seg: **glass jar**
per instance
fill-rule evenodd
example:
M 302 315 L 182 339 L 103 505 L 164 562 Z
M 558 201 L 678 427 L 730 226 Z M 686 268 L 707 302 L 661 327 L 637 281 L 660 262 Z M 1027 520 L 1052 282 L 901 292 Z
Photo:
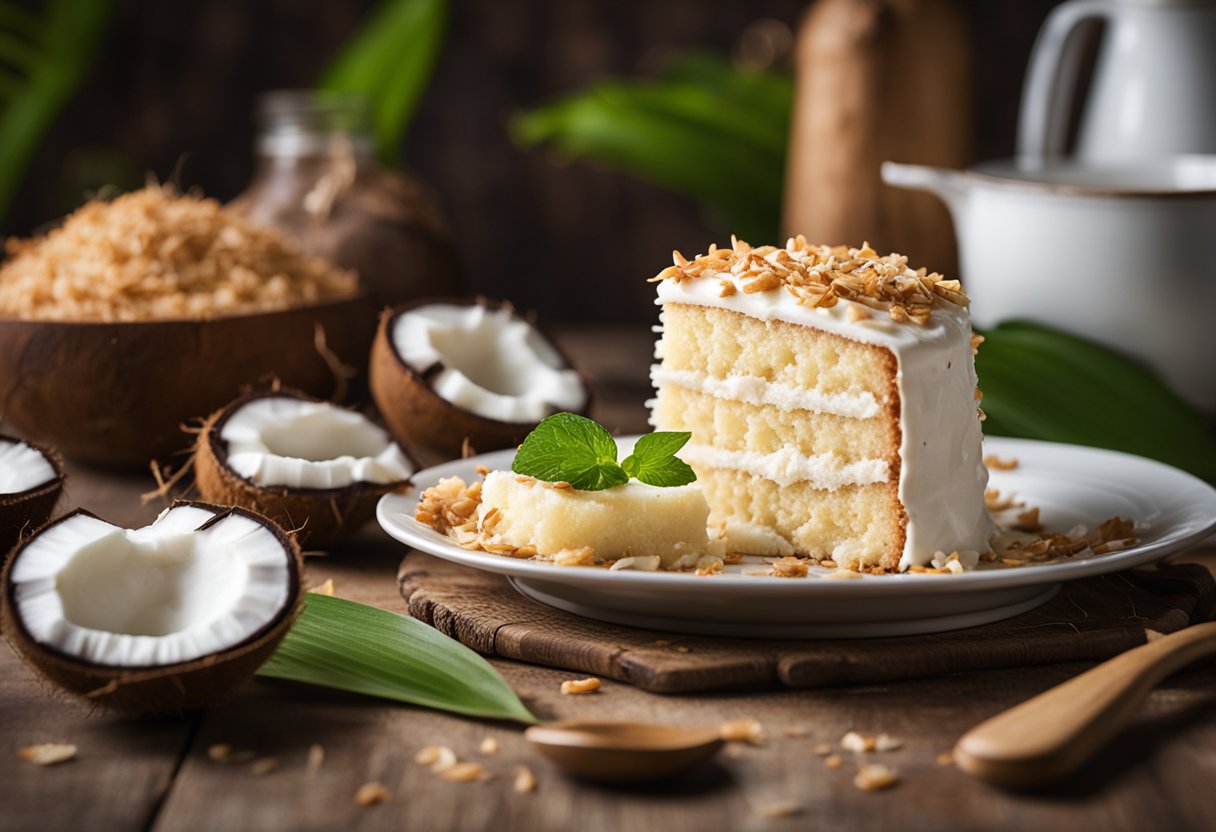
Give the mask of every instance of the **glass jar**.
M 450 231 L 437 204 L 422 185 L 402 173 L 385 168 L 376 161 L 366 101 L 355 95 L 306 91 L 280 91 L 263 94 L 257 106 L 256 170 L 251 184 L 229 207 L 257 222 L 278 227 L 294 238 L 306 251 L 359 274 L 361 283 L 379 306 L 391 306 L 428 297 L 451 295 L 459 293 L 459 268 Z

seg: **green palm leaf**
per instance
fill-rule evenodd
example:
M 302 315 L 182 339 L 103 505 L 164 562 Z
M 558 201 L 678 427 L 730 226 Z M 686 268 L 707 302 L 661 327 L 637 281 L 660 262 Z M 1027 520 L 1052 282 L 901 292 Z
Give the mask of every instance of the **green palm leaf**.
M 395 613 L 339 598 L 309 593 L 303 611 L 272 658 L 258 671 L 259 675 L 354 692 L 465 715 L 531 723 L 538 722 L 496 671 L 477 653 L 419 621 Z

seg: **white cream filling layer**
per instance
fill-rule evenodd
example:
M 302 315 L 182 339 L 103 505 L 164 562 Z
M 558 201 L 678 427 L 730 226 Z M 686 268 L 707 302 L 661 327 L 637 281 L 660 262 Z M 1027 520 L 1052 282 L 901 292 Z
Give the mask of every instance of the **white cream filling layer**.
M 56 476 L 54 468 L 41 452 L 26 443 L 0 440 L 0 494 L 19 494 L 52 481 Z
M 753 293 L 740 292 L 721 298 L 721 284 L 708 274 L 699 279 L 683 281 L 664 280 L 658 284 L 657 304 L 680 303 L 722 308 L 765 320 L 778 320 L 810 327 L 889 349 L 898 361 L 897 383 L 900 395 L 901 465 L 899 496 L 908 516 L 907 537 L 899 568 L 930 563 L 936 552 L 960 550 L 988 551 L 988 542 L 996 530 L 982 497 L 989 475 L 982 462 L 981 427 L 972 399 L 977 382 L 970 347 L 970 320 L 966 310 L 943 302 L 935 306 L 928 325 L 898 324 L 863 307 L 869 317 L 851 322 L 846 315 L 853 302 L 841 301 L 831 308 L 803 307 L 785 288 Z M 662 356 L 661 341 L 655 354 Z
M 226 443 L 228 466 L 240 476 L 258 485 L 324 489 L 341 488 L 359 482 L 383 484 L 405 480 L 413 473 L 413 467 L 400 448 L 385 431 L 360 414 L 323 402 L 312 402 L 284 396 L 269 396 L 253 400 L 230 415 L 221 429 L 220 438 Z
M 733 451 L 700 444 L 689 443 L 680 450 L 679 456 L 688 463 L 705 467 L 734 470 L 773 481 L 783 486 L 805 482 L 818 489 L 831 490 L 850 485 L 863 485 L 886 482 L 888 478 L 888 464 L 883 459 L 864 459 L 844 464 L 833 454 L 807 456 L 790 446 L 771 453 L 761 453 L 750 451 Z
M 108 666 L 147 667 L 193 660 L 238 645 L 271 622 L 288 603 L 291 580 L 283 542 L 264 526 L 240 515 L 229 515 L 201 532 L 196 529 L 216 516 L 210 511 L 188 505 L 167 509 L 151 526 L 129 531 L 84 514 L 63 520 L 27 544 L 12 567 L 16 612 L 34 641 L 87 661 Z
M 854 394 L 831 394 L 792 385 L 774 382 L 751 375 L 732 375 L 724 379 L 695 371 L 670 369 L 657 364 L 652 366 L 651 377 L 654 384 L 676 386 L 718 398 L 737 401 L 760 406 L 772 406 L 782 410 L 803 410 L 860 419 L 871 418 L 879 413 L 879 404 L 871 393 L 864 391 Z
M 445 400 L 487 418 L 517 423 L 538 422 L 558 410 L 581 410 L 586 403 L 584 385 L 577 372 L 567 366 L 559 354 L 534 327 L 505 309 L 491 309 L 483 305 L 430 304 L 399 315 L 390 336 L 398 356 L 420 374 L 439 366 L 438 372 L 428 381 L 433 390 Z

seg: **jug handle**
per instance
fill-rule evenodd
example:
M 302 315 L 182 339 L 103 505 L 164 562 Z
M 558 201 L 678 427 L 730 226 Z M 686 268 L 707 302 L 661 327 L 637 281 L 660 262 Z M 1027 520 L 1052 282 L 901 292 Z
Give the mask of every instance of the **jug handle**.
M 1089 20 L 1108 18 L 1116 11 L 1109 3 L 1102 0 L 1074 0 L 1058 7 L 1049 15 L 1034 44 L 1021 100 L 1017 139 L 1017 154 L 1019 158 L 1033 163 L 1064 155 L 1069 114 L 1078 82 L 1082 39 L 1077 36 L 1077 27 Z
M 968 177 L 958 170 L 913 164 L 908 164 L 886 161 L 881 164 L 881 178 L 888 185 L 901 189 L 925 191 L 934 195 L 943 201 L 954 215 L 970 192 Z

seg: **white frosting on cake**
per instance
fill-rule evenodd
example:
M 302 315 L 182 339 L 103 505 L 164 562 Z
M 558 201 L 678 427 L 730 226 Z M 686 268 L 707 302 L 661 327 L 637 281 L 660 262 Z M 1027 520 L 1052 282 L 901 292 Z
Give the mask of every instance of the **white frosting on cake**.
M 805 455 L 790 445 L 770 453 L 728 450 L 707 445 L 690 443 L 680 450 L 679 455 L 686 462 L 707 467 L 736 470 L 773 481 L 783 486 L 806 482 L 819 489 L 834 490 L 843 486 L 888 482 L 888 462 L 882 459 L 864 459 L 842 464 L 838 457 L 833 454 Z
M 718 280 L 698 279 L 677 281 L 668 279 L 659 282 L 657 304 L 678 303 L 722 308 L 764 320 L 778 320 L 806 326 L 890 350 L 897 360 L 901 431 L 899 497 L 908 515 L 907 536 L 899 568 L 929 564 L 936 552 L 959 550 L 987 551 L 995 528 L 983 500 L 988 474 L 982 460 L 981 425 L 974 408 L 960 404 L 971 401 L 977 384 L 970 344 L 970 320 L 966 309 L 944 301 L 934 304 L 928 324 L 897 323 L 862 306 L 868 316 L 856 321 L 849 320 L 849 308 L 861 305 L 841 298 L 832 308 L 812 308 L 802 304 L 784 288 L 752 293 L 739 292 L 723 297 Z M 753 397 L 756 403 L 793 405 L 795 399 L 786 387 L 743 377 L 725 382 L 670 376 L 660 367 L 655 380 L 747 402 L 740 392 Z M 686 447 L 683 453 L 690 462 L 731 467 L 751 473 L 781 468 L 790 475 L 798 467 L 786 460 L 729 459 L 713 448 L 714 456 L 697 459 L 703 449 Z M 839 413 L 831 408 L 847 406 L 848 396 L 822 403 L 802 390 L 800 401 L 819 412 Z M 861 473 L 875 474 L 867 465 L 859 464 L 852 483 L 880 482 L 886 479 L 867 479 Z M 806 457 L 808 474 L 820 473 L 824 466 Z
M 879 405 L 874 396 L 867 391 L 848 394 L 823 392 L 788 384 L 771 382 L 759 377 L 747 375 L 735 375 L 722 379 L 700 372 L 667 368 L 658 363 L 651 368 L 651 379 L 655 385 L 672 385 L 716 397 L 755 405 L 772 406 L 782 410 L 804 410 L 861 419 L 879 415 Z

